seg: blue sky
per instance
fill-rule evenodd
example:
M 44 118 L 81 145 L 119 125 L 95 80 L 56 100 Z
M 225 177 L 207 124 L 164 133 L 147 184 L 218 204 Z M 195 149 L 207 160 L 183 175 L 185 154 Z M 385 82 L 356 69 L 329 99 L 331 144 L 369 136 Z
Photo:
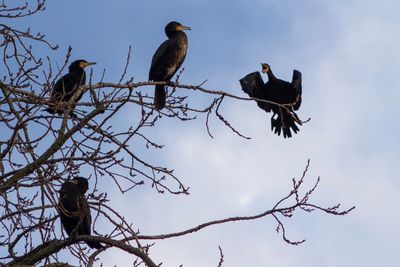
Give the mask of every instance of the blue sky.
M 237 81 L 248 73 L 259 69 L 259 62 L 268 62 L 277 77 L 290 80 L 294 67 L 303 73 L 303 104 L 299 113 L 302 119 L 311 118 L 291 140 L 285 140 L 270 132 L 270 118 L 253 103 L 226 100 L 221 111 L 237 129 L 253 138 L 249 141 L 240 139 L 216 120 L 212 121 L 213 140 L 208 137 L 203 120 L 178 124 L 166 118 L 149 135 L 166 147 L 161 151 L 142 152 L 155 161 L 173 168 L 185 184 L 191 187 L 191 196 L 158 195 L 149 185 L 120 196 L 113 186 L 107 186 L 113 204 L 145 234 L 179 231 L 206 221 L 236 215 L 247 215 L 260 212 L 270 207 L 290 190 L 291 178 L 300 176 L 309 157 L 312 165 L 307 180 L 309 185 L 320 175 L 322 181 L 312 200 L 327 206 L 341 201 L 344 208 L 356 205 L 356 210 L 346 217 L 334 217 L 316 212 L 309 216 L 300 212 L 287 222 L 288 237 L 308 240 L 298 247 L 288 246 L 275 231 L 276 226 L 271 218 L 210 228 L 187 237 L 157 242 L 150 254 L 156 262 L 164 261 L 163 266 L 218 266 L 218 245 L 222 246 L 225 256 L 225 266 L 233 267 L 246 266 L 396 266 L 400 264 L 398 256 L 400 187 L 399 174 L 400 163 L 399 122 L 400 75 L 398 46 L 400 39 L 398 11 L 400 2 L 387 0 L 315 1 L 265 1 L 258 0 L 236 1 L 123 1 L 49 1 L 46 11 L 35 16 L 17 21 L 19 27 L 28 26 L 45 34 L 50 42 L 61 45 L 56 52 L 37 50 L 62 66 L 68 45 L 73 47 L 73 59 L 82 58 L 99 63 L 94 68 L 96 79 L 106 69 L 106 81 L 117 82 L 123 69 L 129 45 L 133 48 L 132 59 L 128 72 L 137 81 L 146 81 L 152 55 L 164 39 L 164 25 L 174 19 L 193 28 L 188 34 L 189 48 L 181 83 L 198 84 L 208 79 L 205 87 L 244 96 Z M 106 266 L 127 266 L 133 257 L 111 249 L 101 257 Z M 211 97 L 197 93 L 191 95 L 191 103 L 200 107 L 209 102 Z M 128 108 L 119 117 L 122 126 L 133 120 Z M 152 94 L 154 88 L 141 89 Z

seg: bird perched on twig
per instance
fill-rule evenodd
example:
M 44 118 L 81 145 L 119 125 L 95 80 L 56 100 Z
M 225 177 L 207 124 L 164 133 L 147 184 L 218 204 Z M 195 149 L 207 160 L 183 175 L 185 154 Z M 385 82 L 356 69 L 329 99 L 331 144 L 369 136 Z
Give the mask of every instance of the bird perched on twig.
M 63 183 L 60 191 L 59 206 L 59 211 L 62 225 L 69 236 L 74 235 L 91 235 L 91 225 L 92 221 L 91 216 L 90 209 L 84 194 L 88 191 L 88 182 L 86 178 L 80 177 L 76 177 L 67 181 Z M 89 247 L 99 249 L 104 247 L 99 242 L 85 241 Z
M 149 73 L 149 81 L 162 81 L 169 82 L 174 75 L 181 66 L 185 59 L 188 46 L 188 40 L 186 35 L 182 30 L 191 30 L 191 28 L 183 25 L 178 22 L 172 21 L 165 26 L 165 34 L 167 35 L 168 39 L 161 44 L 153 56 Z M 161 110 L 166 105 L 166 93 L 164 85 L 156 85 L 155 88 L 154 100 L 155 110 Z
M 259 72 L 254 72 L 249 74 L 240 80 L 242 90 L 251 97 L 269 101 L 274 103 L 258 101 L 256 102 L 259 107 L 267 112 L 273 112 L 273 116 L 271 118 L 271 130 L 279 136 L 282 131 L 284 138 L 292 136 L 291 129 L 295 134 L 300 130 L 296 124 L 302 125 L 302 122 L 294 111 L 299 109 L 302 101 L 302 84 L 301 86 L 302 76 L 298 70 L 293 70 L 293 77 L 291 83 L 282 80 L 275 77 L 269 65 L 265 63 L 261 63 L 262 67 L 262 72 L 268 74 L 268 82 L 264 84 L 264 83 Z
M 52 114 L 56 113 L 63 114 L 65 108 L 59 107 L 60 102 L 68 102 L 81 85 L 85 85 L 86 79 L 86 75 L 84 69 L 85 67 L 96 64 L 95 62 L 89 62 L 82 60 L 77 60 L 71 63 L 69 67 L 69 73 L 65 75 L 57 81 L 53 88 L 50 98 L 48 106 L 49 106 L 46 111 Z M 83 95 L 83 91 L 75 100 L 71 109 L 70 116 L 76 119 L 76 115 L 72 112 L 75 108 L 76 104 L 81 98 Z

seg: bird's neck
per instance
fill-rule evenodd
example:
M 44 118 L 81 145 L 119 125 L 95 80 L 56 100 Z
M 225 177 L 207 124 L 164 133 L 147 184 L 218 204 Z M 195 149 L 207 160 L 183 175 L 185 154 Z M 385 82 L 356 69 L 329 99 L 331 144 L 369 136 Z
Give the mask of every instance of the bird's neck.
M 84 73 L 84 69 L 82 68 L 69 68 L 69 72 L 72 73 L 76 74 L 80 74 Z
M 271 70 L 270 70 L 267 72 L 268 78 L 271 82 L 272 81 L 276 80 L 276 78 Z
M 70 69 L 70 72 L 69 73 L 76 77 L 82 77 L 80 78 L 85 79 L 85 73 L 84 69 L 80 68 L 76 68 L 78 69 Z
M 186 34 L 182 31 L 179 31 L 175 32 L 169 35 L 168 36 L 169 39 L 183 39 L 187 40 L 187 38 Z

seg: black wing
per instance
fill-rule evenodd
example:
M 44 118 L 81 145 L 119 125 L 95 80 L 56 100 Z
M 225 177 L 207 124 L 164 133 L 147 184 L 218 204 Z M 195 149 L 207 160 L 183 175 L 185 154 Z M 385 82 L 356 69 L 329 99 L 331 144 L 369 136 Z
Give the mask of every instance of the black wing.
M 78 209 L 78 205 L 77 196 L 78 192 L 76 184 L 69 181 L 66 181 L 62 186 L 60 193 L 59 208 L 60 213 L 60 217 L 63 227 L 69 236 L 77 226 L 79 222 L 79 216 L 77 216 L 79 212 Z
M 240 83 L 243 91 L 251 97 L 256 98 L 267 100 L 269 100 L 268 91 L 268 87 L 265 85 L 260 73 L 258 72 L 254 72 L 247 75 L 243 78 L 239 80 Z M 259 107 L 267 112 L 271 112 L 271 105 L 267 103 L 259 101 L 256 102 Z
M 257 98 L 257 97 L 260 93 L 263 87 L 264 83 L 261 76 L 259 72 L 254 72 L 247 75 L 241 79 L 239 81 L 241 85 L 243 91 L 251 97 L 253 97 Z
M 162 43 L 153 56 L 151 65 L 149 73 L 149 80 L 158 81 L 169 81 L 174 75 L 183 63 L 186 56 L 187 43 L 179 44 L 174 40 L 169 39 Z
M 294 70 L 293 72 L 292 85 L 294 88 L 296 92 L 296 101 L 293 107 L 295 109 L 293 110 L 298 110 L 300 108 L 302 100 L 302 74 L 298 70 Z
M 80 234 L 90 235 L 91 233 L 91 225 L 92 221 L 91 216 L 90 209 L 86 199 L 84 195 L 80 195 L 79 198 L 79 205 L 80 215 L 82 222 L 80 229 Z
M 80 208 L 82 216 L 82 222 L 80 226 L 80 229 L 79 234 L 91 235 L 91 228 L 92 220 L 91 215 L 90 208 L 84 195 L 81 195 L 79 200 L 80 204 Z M 89 247 L 99 249 L 104 247 L 98 242 L 88 241 L 86 241 L 86 242 L 86 243 Z
M 84 70 L 82 73 L 76 73 L 72 72 L 67 74 L 57 81 L 53 89 L 50 99 L 49 104 L 49 108 L 45 110 L 53 114 L 56 110 L 57 113 L 63 113 L 63 110 L 58 108 L 57 107 L 60 102 L 68 102 L 73 95 L 78 89 L 80 85 L 85 85 L 86 77 Z M 83 97 L 83 91 L 77 98 L 72 108 L 74 111 L 76 103 Z
M 68 101 L 76 90 L 78 89 L 79 85 L 79 80 L 72 73 L 68 73 L 60 79 L 58 80 L 54 86 L 50 99 L 50 101 L 55 102 Z

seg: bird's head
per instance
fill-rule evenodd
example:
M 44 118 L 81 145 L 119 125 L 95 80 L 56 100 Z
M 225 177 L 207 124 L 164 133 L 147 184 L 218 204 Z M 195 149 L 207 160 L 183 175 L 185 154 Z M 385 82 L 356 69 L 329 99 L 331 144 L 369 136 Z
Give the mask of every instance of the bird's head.
M 183 25 L 181 23 L 174 21 L 172 21 L 167 24 L 165 28 L 165 32 L 168 37 L 174 33 L 174 32 L 186 30 L 191 30 L 191 28 Z
M 262 73 L 268 73 L 270 71 L 270 67 L 269 64 L 265 63 L 261 63 L 262 69 Z
M 83 69 L 88 66 L 96 64 L 96 62 L 87 62 L 86 60 L 80 59 L 81 60 L 77 60 L 71 63 L 70 67 L 69 65 L 69 70 Z
M 87 192 L 88 188 L 88 181 L 87 179 L 83 177 L 77 176 L 72 179 L 72 182 L 76 184 L 79 190 L 82 194 L 85 194 Z

